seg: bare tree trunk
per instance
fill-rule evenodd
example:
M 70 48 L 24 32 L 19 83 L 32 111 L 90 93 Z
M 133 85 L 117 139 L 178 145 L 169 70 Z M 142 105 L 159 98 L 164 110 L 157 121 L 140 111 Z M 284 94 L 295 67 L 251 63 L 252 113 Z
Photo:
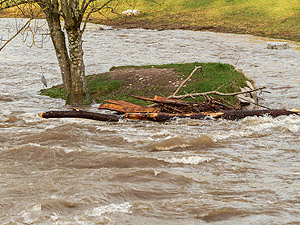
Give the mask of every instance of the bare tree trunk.
M 36 11 L 35 7 L 37 3 L 43 12 L 45 13 L 51 36 L 61 72 L 63 82 L 66 92 L 67 99 L 66 100 L 66 104 L 76 105 L 89 104 L 92 102 L 91 97 L 88 91 L 85 75 L 85 69 L 83 59 L 82 38 L 82 34 L 85 30 L 86 24 L 91 14 L 98 12 L 104 9 L 113 9 L 108 5 L 115 0 L 107 0 L 98 2 L 94 0 L 83 1 L 77 0 L 34 0 L 30 1 L 22 0 L 0 0 L 0 11 L 17 6 L 24 16 L 26 12 L 21 9 L 24 6 L 27 10 L 27 6 L 31 13 Z M 81 30 L 80 27 L 85 14 L 85 21 Z M 60 19 L 64 19 L 64 28 L 60 20 Z M 66 43 L 66 33 L 68 37 L 68 47 Z M 63 32 L 65 28 L 67 32 Z M 32 13 L 32 18 L 34 17 Z
M 72 14 L 71 8 L 66 6 L 66 2 L 61 2 L 64 3 L 63 8 L 63 17 L 64 15 L 66 34 L 63 30 L 63 26 L 60 19 L 62 11 L 60 11 L 58 1 L 54 0 L 51 6 L 48 2 L 44 3 L 39 3 L 44 10 L 49 28 L 51 37 L 54 47 L 58 61 L 62 77 L 63 82 L 66 92 L 66 104 L 73 105 L 78 105 L 89 104 L 92 102 L 88 90 L 85 75 L 85 69 L 83 60 L 82 37 L 82 33 L 80 30 L 80 20 L 78 21 Z M 68 47 L 67 47 L 65 35 L 67 34 L 68 40 Z
M 79 29 L 79 27 L 73 27 L 67 31 L 69 44 L 70 64 L 70 68 L 72 76 L 72 82 L 71 80 L 72 90 L 69 92 L 67 92 L 67 97 L 66 104 L 91 104 L 91 99 L 90 95 L 88 91 L 86 79 L 85 74 L 85 67 L 83 59 L 82 38 L 82 34 Z
M 50 34 L 54 47 L 58 61 L 62 77 L 63 82 L 66 92 L 66 93 L 70 93 L 72 89 L 72 84 L 70 64 L 70 60 L 68 54 L 64 32 L 61 29 L 61 22 L 58 13 L 45 11 L 46 15 L 46 17 L 50 32 Z

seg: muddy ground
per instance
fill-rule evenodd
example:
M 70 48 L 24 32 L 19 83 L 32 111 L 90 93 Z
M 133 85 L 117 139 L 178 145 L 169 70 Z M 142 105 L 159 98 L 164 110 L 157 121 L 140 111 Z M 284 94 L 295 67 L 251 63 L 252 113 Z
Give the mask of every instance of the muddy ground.
M 144 68 L 126 67 L 124 68 L 116 68 L 109 72 L 105 73 L 110 79 L 114 80 L 118 80 L 122 81 L 122 92 L 129 95 L 142 93 L 141 94 L 148 97 L 153 97 L 157 95 L 167 96 L 173 94 L 176 89 L 183 80 L 178 72 L 177 72 L 172 68 Z M 102 74 L 93 75 L 94 78 Z M 95 95 L 100 94 L 96 93 Z

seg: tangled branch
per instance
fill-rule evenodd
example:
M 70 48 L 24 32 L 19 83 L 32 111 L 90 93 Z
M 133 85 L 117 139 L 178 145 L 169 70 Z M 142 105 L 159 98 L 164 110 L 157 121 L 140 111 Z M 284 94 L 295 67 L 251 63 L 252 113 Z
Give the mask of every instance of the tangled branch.
M 31 23 L 32 19 L 31 17 L 25 24 L 25 25 L 18 30 L 10 39 L 6 41 L 4 45 L 0 48 L 0 51 L 2 51 L 5 46 L 11 41 L 20 33 L 24 30 L 28 29 L 29 25 L 30 27 L 30 21 Z

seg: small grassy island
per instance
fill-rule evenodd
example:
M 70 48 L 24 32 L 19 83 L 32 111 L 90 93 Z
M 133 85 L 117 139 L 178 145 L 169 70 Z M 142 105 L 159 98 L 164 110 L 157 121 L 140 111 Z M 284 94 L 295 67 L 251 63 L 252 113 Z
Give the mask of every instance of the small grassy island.
M 133 95 L 137 96 L 152 97 L 156 95 L 167 97 L 173 94 L 176 89 L 190 74 L 197 66 L 202 66 L 202 71 L 196 71 L 190 81 L 179 90 L 178 95 L 189 93 L 199 93 L 217 90 L 220 92 L 229 93 L 240 91 L 240 87 L 245 87 L 247 79 L 244 74 L 238 71 L 232 66 L 228 64 L 214 63 L 196 63 L 152 65 L 142 66 L 130 66 L 112 67 L 109 72 L 87 76 L 88 88 L 94 101 L 98 103 L 102 103 L 107 99 L 113 99 L 122 100 L 137 104 L 143 105 L 147 104 L 146 102 L 132 97 Z M 56 98 L 65 98 L 64 88 L 61 84 L 48 89 L 41 90 L 41 94 Z M 226 96 L 224 99 L 232 104 L 236 104 L 235 100 L 233 96 Z M 203 100 L 203 97 L 196 97 L 199 99 L 193 99 L 193 101 Z

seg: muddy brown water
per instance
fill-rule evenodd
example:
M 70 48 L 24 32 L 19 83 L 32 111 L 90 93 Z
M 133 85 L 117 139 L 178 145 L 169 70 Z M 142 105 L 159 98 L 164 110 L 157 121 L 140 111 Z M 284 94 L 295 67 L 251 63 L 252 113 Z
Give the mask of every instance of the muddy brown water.
M 42 28 L 37 36 L 36 44 L 42 48 L 30 47 L 30 35 L 20 36 L 11 42 L 0 54 L 0 224 L 228 224 L 300 224 L 300 150 L 299 143 L 300 117 L 284 116 L 273 119 L 268 117 L 258 118 L 249 118 L 239 121 L 215 121 L 177 120 L 162 124 L 137 121 L 121 121 L 117 123 L 98 122 L 78 119 L 41 119 L 36 114 L 41 111 L 67 109 L 63 101 L 38 95 L 38 90 L 42 88 L 40 79 L 41 67 L 50 86 L 61 82 L 51 41 L 40 41 L 47 30 Z M 169 31 L 110 29 L 99 30 L 100 25 L 90 25 L 84 36 L 85 61 L 88 75 L 107 71 L 111 66 L 172 63 L 201 61 L 230 63 L 241 69 L 260 86 L 267 86 L 271 94 L 265 94 L 261 103 L 273 108 L 287 108 L 300 107 L 299 98 L 300 84 L 299 43 L 288 42 L 291 48 L 283 50 L 266 49 L 268 43 L 282 41 L 242 35 L 175 30 Z M 1 19 L 0 34 L 3 41 L 12 35 L 17 23 L 23 20 Z M 93 105 L 89 110 L 96 110 L 97 105 Z

